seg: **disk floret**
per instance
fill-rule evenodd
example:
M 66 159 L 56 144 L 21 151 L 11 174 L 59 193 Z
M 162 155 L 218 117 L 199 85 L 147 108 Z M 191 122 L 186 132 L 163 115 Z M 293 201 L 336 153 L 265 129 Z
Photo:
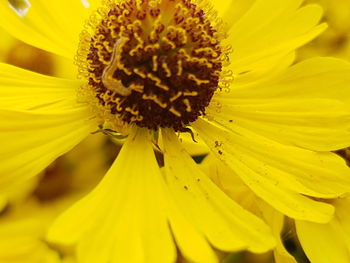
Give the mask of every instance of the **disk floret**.
M 128 124 L 133 124 L 155 130 L 161 127 L 171 127 L 178 131 L 183 131 L 186 125 L 194 121 L 203 114 L 219 84 L 223 60 L 222 48 L 220 44 L 220 35 L 205 10 L 188 0 L 160 0 L 156 1 L 144 0 L 140 1 L 130 0 L 123 1 L 109 1 L 105 12 L 102 18 L 95 26 L 94 32 L 90 38 L 87 56 L 88 88 L 92 90 L 100 105 L 109 113 L 122 122 Z

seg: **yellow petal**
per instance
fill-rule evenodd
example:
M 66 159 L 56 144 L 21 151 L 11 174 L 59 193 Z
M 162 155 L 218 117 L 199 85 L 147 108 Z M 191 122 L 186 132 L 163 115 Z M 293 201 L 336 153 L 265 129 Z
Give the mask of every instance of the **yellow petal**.
M 219 12 L 218 13 L 218 16 L 219 18 L 223 16 L 228 10 L 233 10 L 232 6 L 231 8 L 232 2 L 236 1 L 235 0 L 219 1 L 221 0 L 213 0 L 209 2 L 213 5 L 215 11 Z
M 182 212 L 185 218 L 195 226 L 208 240 L 213 246 L 221 250 L 228 251 L 233 251 L 245 249 L 255 252 L 263 252 L 268 250 L 274 245 L 274 241 L 271 236 L 269 231 L 265 224 L 252 214 L 242 208 L 227 196 L 204 174 L 190 157 L 182 148 L 174 132 L 169 129 L 164 129 L 162 134 L 164 137 L 164 156 L 166 180 L 170 194 L 174 201 Z
M 249 10 L 238 22 L 234 24 L 229 32 L 229 37 L 227 41 L 231 44 L 234 51 L 231 56 L 231 63 L 230 67 L 239 79 L 242 72 L 253 78 L 266 74 L 272 67 L 280 62 L 283 57 L 292 52 L 297 48 L 306 43 L 318 35 L 325 29 L 325 25 L 317 26 L 322 14 L 321 8 L 315 5 L 306 6 L 299 8 L 302 0 L 287 0 L 283 1 L 275 0 L 257 0 Z
M 82 1 L 56 0 L 51 1 L 39 0 L 24 1 L 30 4 L 21 9 L 14 4 L 10 5 L 9 1 L 1 1 L 0 6 L 0 25 L 13 36 L 26 43 L 56 54 L 72 59 L 76 51 L 79 38 L 79 34 L 83 29 L 83 25 L 84 21 L 89 14 L 90 10 L 84 6 Z
M 177 207 L 176 203 L 173 198 L 169 196 L 167 206 L 169 220 L 174 238 L 179 249 L 184 258 L 185 258 L 190 262 L 213 263 L 219 262 L 216 254 L 208 242 L 206 238 L 197 228 L 191 221 L 187 220 L 185 216 L 179 207 Z
M 7 186 L 6 189 L 2 189 L 0 196 L 0 211 L 8 205 L 13 205 L 18 203 L 20 204 L 21 203 L 28 198 L 29 195 L 31 195 L 37 186 L 39 179 L 40 178 L 34 177 L 29 180 L 22 181 L 18 183 L 11 184 L 11 186 Z
M 260 217 L 261 217 L 260 209 L 257 205 L 257 200 L 258 198 L 251 189 L 244 184 L 244 183 L 236 173 L 221 161 L 217 158 L 216 158 L 214 154 L 210 153 L 205 158 L 200 164 L 200 167 L 211 180 L 230 197 L 243 207 L 248 210 Z
M 348 87 L 350 80 L 350 63 L 339 59 L 323 58 L 313 58 L 297 64 L 278 74 L 279 75 L 262 82 L 256 82 L 249 85 L 233 85 L 230 93 L 220 92 L 216 94 L 208 111 L 215 115 L 222 125 L 231 129 L 237 124 L 253 130 L 267 137 L 280 142 L 319 151 L 334 150 L 348 146 L 349 120 L 349 105 L 350 91 Z
M 18 181 L 27 179 L 37 174 L 58 157 L 71 149 L 77 144 L 94 129 L 94 123 L 88 121 L 90 114 L 85 107 L 77 105 L 75 110 L 61 110 L 58 106 L 55 111 L 41 112 L 20 111 L 0 109 L 0 139 L 2 143 L 0 150 L 1 161 L 0 168 L 0 184 L 1 188 Z
M 321 153 L 313 152 L 290 146 L 286 146 L 257 135 L 249 131 L 237 126 L 234 133 L 215 126 L 201 119 L 192 124 L 202 138 L 208 145 L 216 156 L 227 164 L 233 170 L 238 174 L 241 178 L 258 196 L 283 213 L 291 217 L 318 222 L 326 222 L 331 218 L 333 211 L 332 206 L 312 200 L 298 193 L 307 194 L 313 196 L 335 196 L 344 193 L 349 186 L 349 171 L 344 161 L 339 157 L 331 153 Z
M 3 236 L 0 239 L 0 244 L 1 248 L 0 253 L 0 261 L 8 263 L 24 263 L 22 262 L 31 263 L 36 263 L 40 262 L 51 263 L 57 263 L 61 262 L 60 256 L 57 252 L 53 250 L 43 241 L 38 238 L 33 237 L 29 237 L 19 233 L 11 233 L 11 236 Z
M 293 256 L 288 253 L 283 244 L 282 238 L 281 236 L 284 225 L 284 215 L 276 210 L 256 196 L 242 181 L 234 172 L 216 158 L 213 154 L 209 154 L 200 165 L 202 169 L 219 187 L 225 191 L 225 193 L 242 206 L 263 219 L 271 228 L 276 241 L 276 246 L 274 249 L 274 256 L 276 263 L 297 263 Z
M 265 83 L 255 83 L 255 85 L 248 86 L 236 87 L 231 96 L 240 99 L 250 100 L 271 99 L 299 99 L 303 98 L 306 99 L 313 98 L 336 99 L 342 101 L 349 102 L 350 94 L 350 90 L 348 86 L 350 81 L 350 63 L 344 60 L 332 58 L 325 58 L 319 57 L 306 60 L 294 65 L 278 76 Z
M 170 263 L 175 261 L 176 253 L 166 216 L 166 209 L 162 181 L 163 180 L 154 155 L 148 131 L 139 129 L 130 134 L 117 159 L 100 184 L 88 195 L 60 216 L 49 232 L 48 237 L 52 242 L 67 243 L 78 243 L 78 254 L 79 262 L 88 263 L 104 263 L 131 262 L 140 263 L 144 262 L 155 263 Z
M 323 99 L 297 99 L 277 98 L 254 100 L 246 100 L 222 97 L 215 100 L 221 105 L 219 109 L 214 102 L 212 107 L 208 108 L 208 113 L 214 116 L 214 118 L 224 126 L 230 129 L 234 129 L 237 124 L 278 142 L 318 151 L 333 151 L 345 148 L 350 145 L 350 113 L 348 105 L 337 100 Z M 295 85 L 299 85 L 296 80 Z
M 297 263 L 293 257 L 287 251 L 283 245 L 281 237 L 282 229 L 284 225 L 284 216 L 259 198 L 245 185 L 235 173 L 220 161 L 212 154 L 209 154 L 200 165 L 203 171 L 229 196 L 243 207 L 265 220 L 265 221 L 271 228 L 276 241 L 276 246 L 273 250 L 276 263 Z
M 284 219 L 285 219 L 284 215 L 280 213 L 264 202 L 260 200 L 258 203 L 262 212 L 264 220 L 270 225 L 277 242 L 276 248 L 274 250 L 274 256 L 276 263 L 297 263 L 297 262 L 293 256 L 287 251 L 283 243 L 282 236 L 281 236 L 284 225 Z
M 236 22 L 240 20 L 243 16 L 253 5 L 253 3 L 257 0 L 232 0 L 227 2 L 225 6 L 224 12 L 221 13 L 224 21 L 227 24 L 229 30 Z M 217 0 L 213 2 L 218 2 L 222 3 L 224 1 Z
M 338 220 L 340 227 L 341 225 L 343 236 L 348 248 L 349 253 L 350 251 L 350 215 L 349 211 L 350 205 L 350 196 L 346 194 L 346 197 L 340 198 L 337 199 L 333 201 L 333 203 L 336 208 L 336 210 L 335 219 Z
M 336 199 L 332 202 L 337 210 L 332 221 L 327 224 L 318 224 L 301 221 L 295 221 L 298 237 L 305 252 L 312 263 L 323 263 L 334 262 L 345 263 L 350 262 L 350 215 L 349 217 L 350 199 L 348 194 L 346 197 Z
M 312 263 L 330 263 L 328 262 L 346 263 L 350 262 L 350 258 L 349 249 L 346 245 L 343 236 L 342 230 L 337 220 L 333 220 L 327 224 L 319 224 L 297 220 L 295 223 L 298 236 L 304 251 Z
M 81 85 L 81 81 L 57 78 L 39 74 L 7 64 L 0 63 L 0 108 L 4 109 L 23 110 L 54 110 L 57 106 L 61 109 L 71 109 L 75 107 L 77 98 L 76 89 Z
M 1 175 L 0 182 L 2 188 L 9 183 L 13 184 L 19 180 L 25 180 L 37 174 L 59 156 L 70 150 L 94 129 L 95 124 L 91 121 L 91 114 L 85 105 L 77 104 L 76 89 L 81 82 L 50 77 L 5 64 L 0 64 L 0 114 L 1 118 L 0 131 L 0 138 L 3 143 L 0 150 L 1 162 L 0 171 Z

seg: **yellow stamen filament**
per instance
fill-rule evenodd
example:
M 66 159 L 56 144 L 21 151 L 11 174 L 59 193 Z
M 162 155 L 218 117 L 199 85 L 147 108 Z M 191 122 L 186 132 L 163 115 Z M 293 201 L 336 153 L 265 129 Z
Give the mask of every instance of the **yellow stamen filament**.
M 138 45 L 133 49 L 129 52 L 130 56 L 133 56 L 138 53 L 138 51 L 143 49 L 144 47 L 144 42 L 140 36 L 136 33 L 134 33 L 134 36 L 137 41 L 138 41 Z
M 138 116 L 139 115 L 139 111 L 137 110 L 135 110 L 129 107 L 126 107 L 125 110 L 126 111 L 130 113 L 135 116 Z
M 162 62 L 162 67 L 166 73 L 166 77 L 168 77 L 168 78 L 172 76 L 170 75 L 172 75 L 170 70 L 167 64 L 164 62 L 163 64 Z
M 195 75 L 190 73 L 189 75 L 188 73 L 188 78 L 196 82 L 197 85 L 206 84 L 207 84 L 211 81 L 207 80 L 202 80 L 198 79 Z
M 172 106 L 169 110 L 171 113 L 178 117 L 181 117 L 181 113 L 173 108 Z
M 186 96 L 198 96 L 198 92 L 197 91 L 193 91 L 191 92 L 183 92 L 183 95 Z
M 183 99 L 183 102 L 186 106 L 186 110 L 187 112 L 191 112 L 192 110 L 190 103 L 188 99 Z
M 175 49 L 176 47 L 177 46 L 173 43 L 175 42 L 170 41 L 167 37 L 163 37 L 162 40 L 172 48 L 170 49 Z
M 155 85 L 160 88 L 166 91 L 170 90 L 168 89 L 170 88 L 162 84 L 160 79 L 159 78 L 155 76 L 150 73 L 149 74 L 148 72 L 147 77 L 152 80 L 156 83 Z
M 142 93 L 143 93 L 144 87 L 145 86 L 140 85 L 132 84 L 128 87 L 131 89 L 137 92 Z
M 183 72 L 182 61 L 180 58 L 177 62 L 178 69 L 177 76 L 181 76 Z
M 134 74 L 135 73 L 141 77 L 141 78 L 145 79 L 147 77 L 146 74 L 145 74 L 138 68 L 134 68 L 133 72 L 134 70 Z
M 170 98 L 170 102 L 173 102 L 177 99 L 182 95 L 182 92 L 178 92 L 176 95 Z
M 154 55 L 152 58 L 152 71 L 156 72 L 158 68 L 158 64 L 157 60 L 158 56 Z
M 165 108 L 167 107 L 167 103 L 164 103 L 161 101 L 160 100 L 156 95 L 151 95 L 143 94 L 142 99 L 147 100 L 151 100 L 153 101 L 160 106 L 160 107 Z

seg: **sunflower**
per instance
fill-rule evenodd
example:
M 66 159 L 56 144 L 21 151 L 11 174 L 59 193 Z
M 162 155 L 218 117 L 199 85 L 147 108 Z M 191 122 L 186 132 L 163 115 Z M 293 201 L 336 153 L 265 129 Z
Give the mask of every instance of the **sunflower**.
M 171 0 L 108 0 L 101 3 L 93 1 L 16 1 L 0 2 L 0 24 L 9 32 L 24 42 L 76 61 L 79 73 L 79 79 L 64 79 L 42 75 L 0 63 L 1 96 L 0 103 L 1 124 L 0 129 L 1 148 L 0 183 L 1 188 L 30 179 L 58 157 L 71 149 L 89 134 L 99 132 L 126 140 L 114 163 L 97 187 L 60 216 L 49 231 L 48 241 L 77 247 L 78 262 L 174 262 L 179 256 L 191 262 L 218 262 L 215 250 L 228 251 L 247 250 L 256 253 L 266 252 L 276 244 L 273 236 L 265 223 L 226 195 L 196 164 L 184 148 L 177 134 L 188 133 L 203 140 L 215 155 L 236 174 L 262 199 L 281 212 L 296 219 L 320 223 L 328 222 L 333 216 L 333 207 L 315 199 L 336 197 L 350 190 L 350 173 L 342 159 L 329 152 L 348 146 L 350 109 L 342 100 L 348 95 L 347 84 L 350 77 L 350 65 L 340 60 L 325 58 L 314 58 L 292 66 L 295 50 L 321 33 L 326 26 L 318 23 L 323 11 L 316 5 L 301 6 L 302 0 L 209 1 Z M 154 148 L 162 153 L 163 160 L 156 162 Z M 89 13 L 96 8 L 88 20 Z

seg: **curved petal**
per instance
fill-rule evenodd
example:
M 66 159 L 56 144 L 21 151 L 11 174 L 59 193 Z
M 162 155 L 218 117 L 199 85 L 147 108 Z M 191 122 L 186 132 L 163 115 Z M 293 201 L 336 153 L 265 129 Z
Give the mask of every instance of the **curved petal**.
M 231 93 L 222 94 L 220 97 L 234 97 L 249 102 L 250 100 L 273 99 L 313 99 L 317 98 L 334 99 L 348 103 L 350 99 L 350 90 L 348 85 L 350 81 L 350 63 L 344 60 L 333 58 L 318 57 L 305 60 L 290 67 L 275 77 L 266 82 L 258 82 L 253 85 L 239 86 L 235 86 Z
M 345 148 L 350 145 L 350 113 L 348 105 L 337 100 L 325 99 L 284 99 L 274 98 L 270 99 L 248 100 L 233 99 L 224 97 L 215 99 L 217 103 L 212 103 L 213 106 L 208 108 L 207 112 L 215 118 L 222 125 L 233 131 L 237 124 L 273 140 L 286 144 L 318 151 L 333 151 Z
M 6 186 L 6 189 L 2 189 L 1 191 L 0 198 L 0 212 L 4 209 L 9 205 L 13 205 L 22 204 L 24 200 L 28 199 L 28 196 L 30 196 L 36 188 L 40 179 L 39 177 L 34 177 L 30 180 L 26 180 L 15 184 L 11 184 L 11 186 Z
M 283 243 L 282 236 L 281 236 L 283 229 L 285 221 L 285 219 L 284 215 L 279 212 L 268 205 L 264 202 L 260 201 L 261 202 L 258 202 L 263 215 L 263 217 L 268 224 L 272 229 L 274 235 L 277 241 L 277 244 L 275 249 L 274 250 L 274 256 L 276 263 L 297 263 L 297 262 L 293 256 L 287 251 Z
M 163 129 L 162 135 L 164 136 L 164 156 L 166 180 L 169 191 L 169 195 L 173 199 L 179 210 L 181 210 L 185 218 L 199 230 L 208 240 L 213 246 L 221 250 L 228 251 L 235 251 L 245 249 L 255 252 L 264 252 L 274 246 L 274 241 L 266 225 L 252 214 L 242 208 L 222 192 L 200 169 L 181 146 L 174 132 L 169 129 Z
M 28 4 L 22 9 L 14 4 L 10 5 L 9 1 L 0 1 L 0 25 L 7 31 L 16 38 L 31 45 L 56 54 L 72 59 L 74 56 L 78 47 L 79 35 L 83 28 L 84 21 L 87 17 L 91 10 L 85 6 L 83 1 L 75 0 L 71 1 L 67 0 L 55 0 L 51 1 L 39 0 L 24 1 Z
M 299 8 L 302 0 L 287 0 L 283 1 L 275 0 L 257 0 L 241 19 L 231 27 L 227 41 L 232 46 L 233 52 L 230 58 L 231 63 L 230 67 L 235 74 L 237 80 L 242 77 L 253 79 L 260 77 L 281 61 L 286 55 L 292 52 L 297 48 L 311 40 L 321 33 L 327 27 L 323 24 L 318 26 L 317 25 L 322 15 L 322 9 L 316 5 L 310 5 Z
M 331 197 L 338 196 L 348 191 L 350 183 L 349 169 L 341 158 L 331 153 L 318 153 L 291 146 L 286 146 L 257 135 L 238 126 L 233 133 L 200 119 L 192 125 L 216 155 L 236 172 L 242 179 L 256 194 L 278 210 L 291 217 L 318 222 L 326 222 L 331 218 L 333 211 L 332 206 L 307 198 L 303 195 L 319 197 Z
M 256 205 L 258 204 L 257 200 L 259 199 L 254 193 L 241 179 L 234 171 L 217 158 L 210 152 L 200 164 L 201 170 L 222 190 L 230 197 L 243 207 L 253 213 L 260 217 L 261 217 L 261 213 L 259 207 Z
M 339 224 L 340 225 L 342 229 L 342 233 L 344 234 L 344 239 L 347 245 L 349 251 L 350 253 L 350 216 L 349 212 L 350 206 L 350 195 L 346 195 L 345 197 L 333 200 L 333 203 L 336 208 L 336 212 L 335 219 L 338 220 Z
M 8 64 L 0 63 L 0 108 L 5 109 L 40 111 L 52 109 L 59 106 L 62 109 L 71 109 L 75 107 L 77 98 L 76 90 L 81 84 L 81 82 L 76 80 L 70 80 L 46 76 L 16 67 Z
M 162 181 L 163 180 L 154 155 L 148 131 L 139 129 L 135 132 L 130 134 L 115 162 L 99 185 L 93 191 L 67 211 L 55 222 L 48 235 L 50 241 L 62 243 L 78 243 L 78 254 L 79 262 L 88 263 L 98 262 L 103 263 L 129 262 L 170 263 L 175 261 L 176 252 L 167 220 Z
M 314 263 L 324 263 L 333 262 L 346 263 L 350 261 L 350 244 L 348 243 L 349 235 L 348 229 L 343 229 L 341 222 L 343 218 L 340 217 L 336 214 L 335 218 L 327 224 L 318 224 L 309 222 L 299 221 L 295 222 L 298 237 L 305 252 L 310 261 Z M 349 207 L 349 202 L 344 212 L 348 215 Z
M 202 169 L 225 193 L 242 206 L 265 220 L 270 227 L 276 240 L 276 246 L 274 249 L 274 255 L 276 263 L 297 263 L 293 257 L 293 256 L 288 253 L 283 244 L 282 241 L 281 233 L 284 226 L 284 215 L 276 210 L 256 196 L 242 181 L 227 165 L 217 159 L 213 154 L 209 154 L 200 165 Z
M 207 111 L 214 116 L 225 127 L 232 129 L 238 124 L 271 139 L 279 142 L 319 151 L 334 151 L 349 146 L 350 120 L 349 107 L 350 90 L 347 85 L 350 81 L 350 63 L 342 60 L 329 58 L 314 58 L 294 65 L 273 78 L 267 81 L 245 86 L 234 86 L 230 93 L 217 92 L 210 106 Z
M 0 64 L 0 98 L 0 138 L 2 145 L 0 152 L 1 159 L 0 172 L 0 184 L 2 188 L 9 184 L 19 183 L 19 181 L 30 178 L 38 173 L 59 156 L 70 150 L 94 129 L 94 122 L 88 120 L 92 117 L 86 105 L 77 103 L 76 88 L 81 84 L 76 81 L 66 80 L 42 75 L 4 64 Z
M 228 30 L 238 21 L 242 18 L 245 13 L 252 7 L 253 7 L 253 3 L 257 0 L 230 0 L 232 1 L 227 1 L 225 7 L 222 12 L 219 12 L 220 15 L 222 15 L 223 21 L 227 24 L 228 28 Z M 219 0 L 215 1 L 213 2 L 223 2 Z
M 0 175 L 0 184 L 2 188 L 19 180 L 27 179 L 37 174 L 58 157 L 71 149 L 89 134 L 94 127 L 93 123 L 86 121 L 91 116 L 85 107 L 78 106 L 73 110 L 61 110 L 58 108 L 53 111 L 45 113 L 41 112 L 20 111 L 0 109 L 0 138 L 2 145 L 0 152 Z
M 190 262 L 213 263 L 218 263 L 219 261 L 217 256 L 213 249 L 206 238 L 202 233 L 198 231 L 195 225 L 189 220 L 185 216 L 182 211 L 177 205 L 173 198 L 169 194 L 167 207 L 168 209 L 169 223 L 170 223 L 174 238 L 180 251 L 184 258 Z

